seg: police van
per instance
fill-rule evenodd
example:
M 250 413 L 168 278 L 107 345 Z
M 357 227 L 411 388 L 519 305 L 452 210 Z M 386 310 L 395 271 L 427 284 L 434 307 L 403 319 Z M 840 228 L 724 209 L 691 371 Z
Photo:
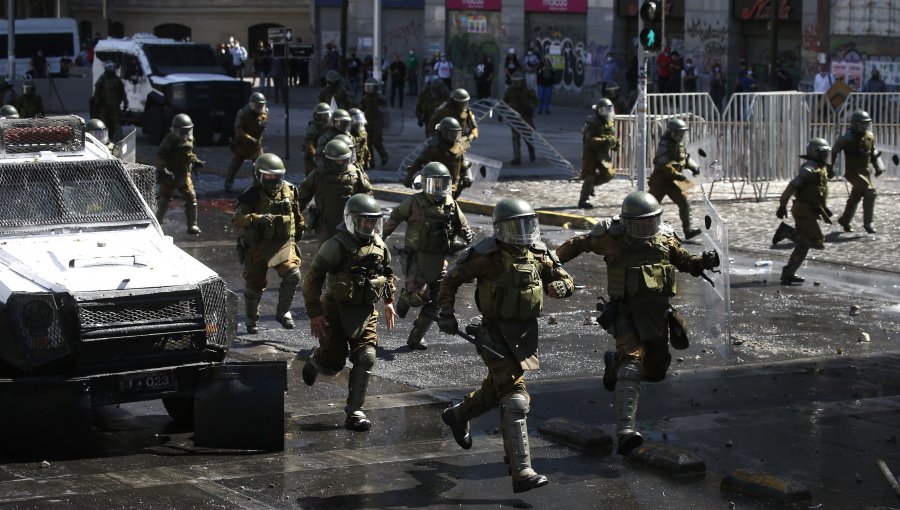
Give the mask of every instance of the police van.
M 31 58 L 36 55 L 38 50 L 42 50 L 52 74 L 60 71 L 60 59 L 67 58 L 74 61 L 79 52 L 78 28 L 76 20 L 69 18 L 26 18 L 15 20 L 14 30 L 15 34 L 15 76 L 23 76 L 31 70 Z M 2 58 L 0 62 L 0 76 L 7 77 L 9 62 L 7 58 L 8 52 L 8 19 L 0 19 L 0 54 Z
M 123 112 L 122 120 L 141 126 L 152 143 L 158 144 L 168 131 L 173 117 L 180 113 L 187 113 L 194 122 L 194 137 L 200 145 L 213 143 L 215 132 L 220 134 L 220 143 L 227 141 L 232 134 L 235 115 L 247 102 L 250 94 L 250 84 L 227 74 L 216 58 L 211 45 L 177 41 L 148 34 L 137 34 L 131 37 L 122 39 L 107 38 L 99 41 L 95 47 L 93 69 L 94 82 L 100 78 L 108 61 L 114 63 L 119 77 L 124 81 L 129 109 Z

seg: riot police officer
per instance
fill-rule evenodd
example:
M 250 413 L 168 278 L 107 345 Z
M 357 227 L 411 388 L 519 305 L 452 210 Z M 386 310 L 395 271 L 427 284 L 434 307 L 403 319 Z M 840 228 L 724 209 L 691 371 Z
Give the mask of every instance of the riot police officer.
M 352 160 L 352 150 L 344 141 L 332 140 L 326 146 L 324 152 L 324 162 L 315 170 L 306 176 L 299 186 L 298 195 L 299 207 L 301 211 L 315 198 L 316 208 L 310 219 L 311 227 L 315 229 L 317 241 L 323 242 L 334 235 L 343 218 L 343 211 L 345 203 L 352 195 L 361 193 L 372 194 L 372 188 L 367 176 Z
M 346 110 L 356 106 L 355 102 L 352 96 L 343 85 L 341 76 L 339 72 L 333 69 L 326 72 L 326 86 L 320 91 L 317 102 L 330 104 L 333 97 L 338 108 Z
M 381 158 L 381 167 L 387 166 L 388 154 L 383 143 L 384 109 L 386 103 L 378 91 L 379 86 L 379 82 L 373 78 L 368 78 L 364 85 L 364 93 L 361 103 L 361 109 L 367 121 L 368 144 L 368 151 L 373 157 L 376 150 Z
M 128 99 L 125 91 L 124 82 L 115 74 L 116 66 L 115 62 L 109 61 L 104 64 L 104 72 L 97 80 L 94 87 L 93 104 L 97 111 L 97 117 L 105 123 L 111 130 L 110 136 L 114 140 L 120 140 L 120 126 L 122 110 L 128 110 Z
M 323 153 L 326 144 L 335 138 L 338 134 L 350 135 L 350 128 L 352 123 L 352 119 L 348 111 L 343 109 L 336 109 L 331 116 L 331 125 L 324 133 L 319 136 L 316 147 L 316 160 L 317 166 L 322 164 L 324 158 Z
M 451 117 L 457 120 L 462 130 L 462 139 L 469 143 L 478 138 L 479 133 L 476 119 L 474 114 L 469 108 L 470 95 L 464 88 L 459 88 L 452 91 L 450 99 L 441 104 L 431 116 L 431 123 L 436 126 L 446 117 Z
M 452 186 L 450 173 L 446 166 L 439 162 L 431 162 L 425 166 L 422 172 L 422 191 L 407 198 L 393 210 L 385 225 L 383 239 L 387 239 L 402 222 L 407 222 L 405 237 L 403 266 L 406 279 L 396 304 L 396 312 L 404 319 L 410 307 L 422 307 L 408 336 L 407 345 L 413 350 L 423 350 L 428 347 L 424 337 L 437 315 L 437 296 L 441 281 L 447 269 L 446 257 L 455 249 L 459 249 L 473 240 L 474 236 L 461 209 L 451 195 Z
M 837 221 L 843 228 L 844 232 L 852 232 L 851 221 L 861 200 L 863 204 L 863 219 L 865 231 L 870 234 L 877 233 L 873 225 L 874 215 L 874 205 L 877 195 L 869 168 L 870 163 L 874 168 L 876 178 L 884 172 L 884 165 L 881 159 L 881 151 L 875 149 L 875 138 L 871 128 L 873 118 L 865 111 L 859 110 L 851 113 L 850 128 L 834 143 L 831 158 L 832 166 L 839 153 L 844 152 L 845 168 L 844 176 L 852 185 L 851 191 L 843 212 Z
M 830 224 L 831 213 L 827 206 L 829 170 L 832 152 L 828 142 L 821 138 L 813 138 L 808 142 L 805 155 L 800 156 L 806 160 L 800 167 L 798 174 L 786 187 L 781 196 L 776 214 L 779 219 L 787 218 L 787 205 L 791 197 L 795 196 L 791 210 L 796 227 L 791 227 L 783 222 L 779 226 L 772 239 L 772 246 L 786 238 L 796 242 L 786 266 L 782 270 L 781 283 L 787 285 L 802 283 L 805 279 L 795 274 L 805 259 L 809 249 L 824 249 L 824 236 L 818 224 L 818 218 Z
M 353 366 L 349 371 L 345 427 L 353 431 L 371 430 L 372 422 L 363 411 L 367 388 L 376 358 L 378 312 L 374 306 L 379 300 L 383 301 L 387 329 L 393 329 L 395 312 L 392 305 L 395 291 L 390 251 L 380 236 L 382 227 L 382 213 L 378 203 L 371 195 L 357 194 L 348 199 L 343 209 L 344 223 L 334 236 L 323 243 L 310 266 L 310 270 L 304 281 L 303 294 L 310 321 L 311 332 L 320 343 L 302 369 L 304 383 L 312 387 L 318 375 L 336 375 L 344 366 L 348 357 Z
M 642 437 L 636 428 L 636 414 L 641 381 L 658 382 L 665 377 L 671 360 L 668 345 L 670 338 L 674 348 L 685 349 L 688 342 L 683 320 L 669 304 L 669 298 L 676 294 L 675 270 L 688 272 L 693 276 L 700 276 L 704 270 L 719 266 L 719 258 L 715 251 L 705 252 L 700 256 L 693 256 L 685 250 L 670 227 L 661 223 L 662 208 L 649 192 L 635 191 L 628 194 L 622 203 L 621 216 L 600 220 L 589 234 L 573 237 L 555 250 L 561 262 L 566 263 L 582 253 L 591 252 L 604 257 L 607 268 L 607 287 L 610 299 L 598 321 L 605 330 L 615 338 L 616 352 L 606 352 L 604 359 L 606 366 L 603 383 L 607 391 L 614 391 L 617 423 L 618 453 L 624 456 L 642 443 Z
M 276 154 L 267 153 L 258 157 L 253 166 L 255 183 L 240 195 L 232 222 L 243 231 L 238 241 L 239 253 L 243 267 L 246 327 L 248 334 L 258 333 L 260 299 L 267 286 L 267 272 L 269 268 L 275 269 L 281 279 L 276 310 L 276 319 L 286 329 L 291 329 L 295 326 L 290 310 L 300 278 L 300 251 L 296 244 L 305 229 L 303 217 L 297 201 L 297 189 L 285 180 L 285 164 Z
M 426 138 L 432 136 L 435 130 L 435 124 L 431 122 L 431 118 L 439 106 L 450 99 L 450 92 L 442 80 L 434 78 L 428 84 L 419 94 L 416 106 L 415 114 L 420 127 L 424 126 Z
M 4 104 L 0 109 L 0 117 L 7 119 L 16 119 L 20 118 L 19 113 L 13 105 L 9 104 Z
M 532 89 L 525 87 L 525 77 L 519 70 L 512 75 L 511 86 L 507 88 L 504 94 L 503 101 L 519 114 L 523 121 L 533 128 L 534 126 L 533 117 L 534 109 L 538 101 L 536 93 Z M 513 165 L 521 165 L 521 147 L 520 143 L 521 135 L 515 128 L 511 127 L 514 159 L 510 162 Z M 526 143 L 528 150 L 530 161 L 535 161 L 535 153 L 533 145 L 526 138 Z
M 579 200 L 578 207 L 589 209 L 594 206 L 589 202 L 589 197 L 594 195 L 595 187 L 610 181 L 615 175 L 616 171 L 612 163 L 612 152 L 617 151 L 619 147 L 619 143 L 613 119 L 614 109 L 613 103 L 608 98 L 601 98 L 593 108 L 594 114 L 587 117 L 582 127 L 583 144 L 582 153 L 582 166 L 581 175 L 583 182 Z
M 368 148 L 368 134 L 366 130 L 367 119 L 362 111 L 356 107 L 348 111 L 351 117 L 351 125 L 350 132 L 355 146 L 356 160 L 357 165 L 365 171 L 372 166 L 372 156 Z
M 42 98 L 36 93 L 35 86 L 32 81 L 25 81 L 22 86 L 22 95 L 16 98 L 14 102 L 14 106 L 19 113 L 21 118 L 31 118 L 45 115 Z
M 463 190 L 472 184 L 471 178 L 468 174 L 468 163 L 465 159 L 465 154 L 468 149 L 468 143 L 462 139 L 462 128 L 456 119 L 451 117 L 445 117 L 440 122 L 435 133 L 428 141 L 425 148 L 407 169 L 407 174 L 403 184 L 407 187 L 412 187 L 414 174 L 425 165 L 434 161 L 444 164 L 450 172 L 452 180 L 452 198 L 457 199 Z
M 304 139 L 304 172 L 307 176 L 317 166 L 316 157 L 317 143 L 320 136 L 326 132 L 331 125 L 330 120 L 331 112 L 329 104 L 325 103 L 320 103 L 315 106 L 313 113 L 313 118 L 309 121 L 306 133 Z
M 493 350 L 496 354 L 479 347 L 479 352 L 488 368 L 488 374 L 481 387 L 466 395 L 462 402 L 443 411 L 442 418 L 450 428 L 457 443 L 464 449 L 471 448 L 472 440 L 469 430 L 469 421 L 501 405 L 501 429 L 514 492 L 523 492 L 546 485 L 548 479 L 532 470 L 526 421 L 530 400 L 524 377 L 525 371 L 538 368 L 538 316 L 542 308 L 544 292 L 552 298 L 570 297 L 574 287 L 572 279 L 562 267 L 554 254 L 540 240 L 540 231 L 536 214 L 528 203 L 518 198 L 506 198 L 498 202 L 493 212 L 493 236 L 484 239 L 462 252 L 443 280 L 438 299 L 440 308 L 439 325 L 441 331 L 451 334 L 458 332 L 458 323 L 454 307 L 458 290 L 462 284 L 476 280 L 476 303 L 483 319 L 475 338 L 479 345 Z
M 688 129 L 687 123 L 680 119 L 672 119 L 667 122 L 667 131 L 661 138 L 653 160 L 654 169 L 648 181 L 649 191 L 659 203 L 667 195 L 678 207 L 684 235 L 687 240 L 701 234 L 701 229 L 690 226 L 692 221 L 690 207 L 684 189 L 677 183 L 689 180 L 682 172 L 685 168 L 690 170 L 694 176 L 699 175 L 700 171 L 699 167 L 685 150 L 684 137 Z
M 115 148 L 115 143 L 110 142 L 108 129 L 105 123 L 99 119 L 90 119 L 85 125 L 85 132 L 90 134 L 109 149 L 111 151 Z
M 176 188 L 185 202 L 185 211 L 189 235 L 198 235 L 202 232 L 197 225 L 197 200 L 191 177 L 191 170 L 204 166 L 204 162 L 198 159 L 193 149 L 193 122 L 187 114 L 177 114 L 172 121 L 171 130 L 162 141 L 157 151 L 156 164 L 158 182 L 160 186 L 156 214 L 157 220 L 161 224 L 170 205 Z
M 245 160 L 256 160 L 263 154 L 263 136 L 268 118 L 267 100 L 261 92 L 254 92 L 250 97 L 248 104 L 237 113 L 234 126 L 234 134 L 231 144 L 232 157 L 226 175 L 224 186 L 226 192 L 231 193 L 236 174 Z

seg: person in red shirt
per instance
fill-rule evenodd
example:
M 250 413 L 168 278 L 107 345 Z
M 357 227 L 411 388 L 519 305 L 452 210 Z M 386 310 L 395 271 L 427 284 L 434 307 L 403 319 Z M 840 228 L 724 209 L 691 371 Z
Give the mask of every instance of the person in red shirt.
M 656 61 L 657 67 L 657 92 L 662 93 L 668 92 L 670 88 L 670 84 L 672 77 L 671 65 L 672 63 L 671 48 L 667 46 L 657 57 Z

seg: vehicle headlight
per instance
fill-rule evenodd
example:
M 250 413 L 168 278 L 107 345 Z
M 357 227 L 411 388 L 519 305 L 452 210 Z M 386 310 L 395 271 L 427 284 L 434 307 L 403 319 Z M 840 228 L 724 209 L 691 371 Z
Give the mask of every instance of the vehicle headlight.
M 174 102 L 182 102 L 186 101 L 187 96 L 186 91 L 186 84 L 182 83 L 171 85 L 171 100 Z
M 60 313 L 54 294 L 21 294 L 15 293 L 9 297 L 8 306 L 10 317 L 17 335 L 22 356 L 20 363 L 23 369 L 31 368 L 64 357 L 70 353 L 71 349 L 65 337 Z

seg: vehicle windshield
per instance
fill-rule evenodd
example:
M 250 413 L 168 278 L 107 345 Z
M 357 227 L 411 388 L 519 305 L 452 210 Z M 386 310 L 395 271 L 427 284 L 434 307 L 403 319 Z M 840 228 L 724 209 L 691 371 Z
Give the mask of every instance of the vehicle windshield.
M 105 161 L 0 163 L 0 235 L 33 231 L 45 231 L 50 228 L 67 227 L 90 228 L 99 224 L 107 226 L 111 223 L 145 223 L 151 220 L 141 197 L 128 178 L 120 162 L 116 160 Z
M 223 68 L 217 61 L 211 46 L 198 44 L 149 44 L 143 46 L 153 73 L 159 75 L 164 75 L 189 72 L 193 73 L 226 74 Z

